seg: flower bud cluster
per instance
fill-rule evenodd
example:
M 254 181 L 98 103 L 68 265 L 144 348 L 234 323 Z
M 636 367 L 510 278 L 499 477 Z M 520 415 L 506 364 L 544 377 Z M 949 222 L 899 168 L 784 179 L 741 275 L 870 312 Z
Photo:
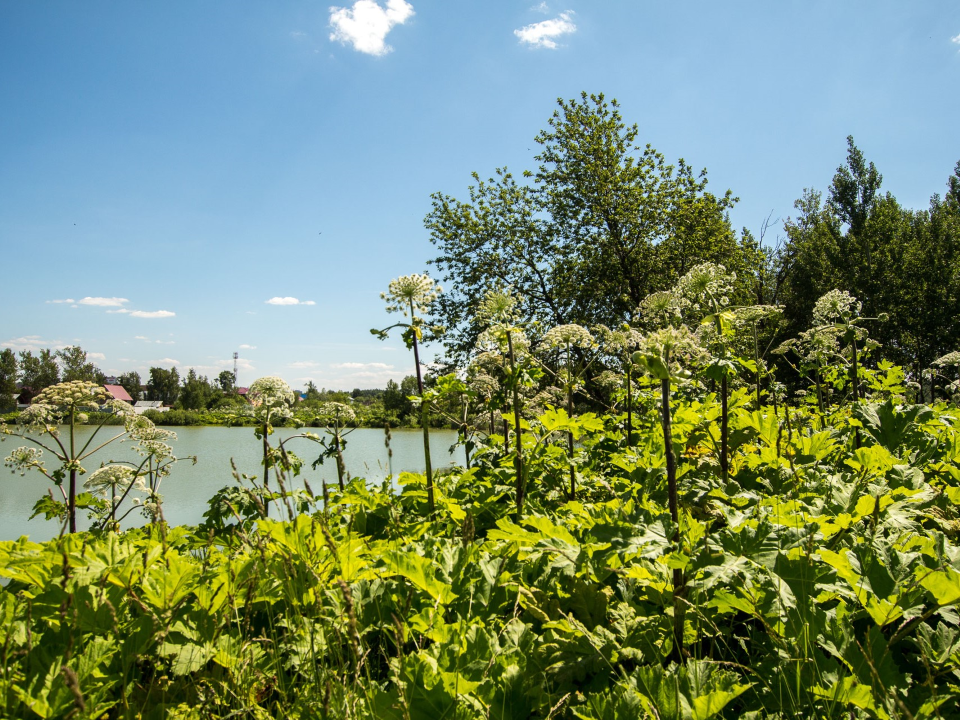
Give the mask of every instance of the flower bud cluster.
M 820 297 L 815 304 L 813 311 L 813 326 L 823 326 L 837 323 L 842 321 L 846 322 L 860 315 L 862 304 L 847 291 L 833 290 Z
M 564 348 L 569 347 L 590 348 L 596 345 L 593 335 L 585 328 L 576 324 L 566 324 L 551 328 L 542 337 L 542 345 L 548 348 Z
M 42 471 L 44 462 L 40 459 L 43 453 L 41 449 L 32 447 L 18 447 L 12 451 L 10 455 L 4 458 L 4 462 L 5 466 L 10 468 L 12 473 L 19 471 L 21 476 L 24 476 L 27 469 L 35 467 Z
M 90 408 L 95 409 L 105 402 L 107 397 L 106 391 L 100 386 L 92 382 L 79 380 L 60 383 L 44 389 L 33 400 L 34 404 L 48 405 L 68 412 L 83 408 Z
M 387 292 L 381 294 L 381 298 L 387 302 L 387 312 L 400 312 L 407 315 L 411 308 L 415 311 L 428 312 L 431 305 L 439 296 L 442 291 L 441 287 L 435 284 L 434 280 L 427 275 L 412 274 L 399 277 L 391 281 Z
M 276 376 L 268 376 L 255 380 L 250 386 L 248 396 L 253 408 L 254 416 L 262 422 L 269 422 L 285 419 L 292 416 L 291 408 L 295 399 L 294 394 L 287 382 Z

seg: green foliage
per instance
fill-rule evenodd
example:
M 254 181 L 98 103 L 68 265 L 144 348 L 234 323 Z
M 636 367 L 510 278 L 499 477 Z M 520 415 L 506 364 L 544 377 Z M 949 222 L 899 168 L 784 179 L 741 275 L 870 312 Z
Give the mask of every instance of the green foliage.
M 67 536 L 41 545 L 24 540 L 0 543 L 0 699 L 10 716 L 69 714 L 81 696 L 86 709 L 127 718 L 143 713 L 205 717 L 240 713 L 258 717 L 499 718 L 619 718 L 952 717 L 960 713 L 960 546 L 960 417 L 943 409 L 872 401 L 828 414 L 825 429 L 808 409 L 748 408 L 741 391 L 730 397 L 730 474 L 724 481 L 715 463 L 719 400 L 681 383 L 672 404 L 681 512 L 676 525 L 668 510 L 656 405 L 640 389 L 637 441 L 627 446 L 614 418 L 554 409 L 529 422 L 523 436 L 530 480 L 524 516 L 513 515 L 513 463 L 496 436 L 477 451 L 473 468 L 435 475 L 435 513 L 428 512 L 425 476 L 407 474 L 378 488 L 357 480 L 320 497 L 227 486 L 212 499 L 203 526 Z M 567 432 L 577 439 L 578 494 L 571 502 L 564 485 Z M 681 567 L 684 581 L 681 661 L 675 662 L 674 572 Z M 267 518 L 266 506 L 289 503 L 287 520 Z M 57 516 L 56 502 L 37 509 Z

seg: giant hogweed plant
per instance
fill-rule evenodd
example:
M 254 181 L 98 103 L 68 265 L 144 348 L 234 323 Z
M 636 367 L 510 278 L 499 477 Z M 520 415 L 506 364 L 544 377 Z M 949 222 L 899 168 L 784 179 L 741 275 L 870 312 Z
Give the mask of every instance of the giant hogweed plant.
M 42 513 L 48 518 L 61 520 L 64 531 L 77 532 L 77 509 L 88 509 L 100 527 L 113 527 L 135 507 L 130 508 L 118 516 L 119 506 L 134 490 L 146 496 L 131 495 L 131 505 L 140 507 L 151 522 L 162 520 L 160 482 L 169 472 L 170 465 L 178 460 L 165 442 L 173 433 L 155 428 L 150 420 L 136 414 L 128 403 L 108 398 L 102 387 L 87 381 L 71 381 L 48 387 L 37 395 L 30 407 L 18 415 L 18 428 L 0 425 L 0 440 L 12 435 L 27 442 L 29 446 L 18 447 L 5 458 L 5 464 L 14 472 L 36 471 L 52 482 L 61 497 L 57 499 L 50 490 L 34 506 L 34 516 Z M 113 461 L 94 471 L 81 485 L 80 480 L 88 471 L 82 464 L 94 453 L 116 442 L 131 439 L 143 460 L 138 463 Z M 105 407 L 111 412 L 101 413 L 99 421 L 82 444 L 78 437 L 78 426 L 86 421 L 87 413 Z M 125 428 L 118 433 L 107 421 L 114 416 L 122 417 Z M 43 457 L 45 452 L 57 461 L 58 467 L 48 468 Z M 116 434 L 106 439 L 97 438 L 105 426 Z
M 442 290 L 428 275 L 414 274 L 400 277 L 390 282 L 387 292 L 381 293 L 381 297 L 387 304 L 386 309 L 388 313 L 398 312 L 409 317 L 409 322 L 401 322 L 380 330 L 372 328 L 371 333 L 384 340 L 392 328 L 403 328 L 402 336 L 408 348 L 413 349 L 418 392 L 420 399 L 420 411 L 427 485 L 428 503 L 431 512 L 435 512 L 435 504 L 428 418 L 430 403 L 424 400 L 424 388 L 419 350 L 419 345 L 424 339 L 424 330 L 428 330 L 433 334 L 439 333 L 441 328 L 427 324 L 425 317 Z

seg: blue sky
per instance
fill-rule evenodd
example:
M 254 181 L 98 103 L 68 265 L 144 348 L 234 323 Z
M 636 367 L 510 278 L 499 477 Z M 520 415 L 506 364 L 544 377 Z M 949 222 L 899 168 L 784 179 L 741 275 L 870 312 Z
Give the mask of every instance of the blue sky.
M 277 374 L 295 386 L 378 387 L 412 372 L 412 361 L 399 339 L 380 343 L 368 331 L 391 323 L 379 294 L 395 276 L 424 271 L 434 252 L 422 223 L 434 191 L 465 197 L 472 170 L 486 176 L 504 164 L 516 173 L 535 166 L 533 138 L 547 123 L 558 97 L 575 98 L 584 90 L 619 99 L 625 120 L 639 125 L 641 142 L 707 171 L 715 193 L 730 189 L 741 199 L 731 215 L 734 226 L 758 232 L 765 217 L 785 219 L 805 187 L 825 189 L 845 154 L 848 134 L 884 175 L 884 187 L 908 207 L 925 207 L 932 193 L 941 192 L 960 155 L 960 5 L 954 1 L 660 2 L 637 1 L 365 0 L 334 6 L 313 2 L 69 2 L 63 1 L 0 3 L 0 247 L 5 278 L 0 286 L 0 346 L 19 350 L 80 344 L 108 374 L 174 365 L 215 377 L 240 352 L 240 384 Z

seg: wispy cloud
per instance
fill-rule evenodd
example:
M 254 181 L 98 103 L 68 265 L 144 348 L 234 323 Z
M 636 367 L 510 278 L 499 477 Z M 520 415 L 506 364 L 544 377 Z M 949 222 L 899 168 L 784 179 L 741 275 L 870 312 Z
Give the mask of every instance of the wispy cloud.
M 172 340 L 164 341 L 166 340 L 153 340 L 145 336 L 135 336 L 134 339 L 139 340 L 150 343 L 168 345 L 176 344 L 176 342 Z
M 346 362 L 344 363 L 337 363 L 330 366 L 336 369 L 367 369 L 390 370 L 394 369 L 394 365 L 376 362 L 369 363 L 351 362 Z
M 239 344 L 239 349 L 257 349 L 257 346 L 245 344 L 241 344 L 240 346 Z
M 537 12 L 543 13 L 545 14 L 549 12 L 549 8 L 547 2 L 540 2 L 539 4 L 531 8 L 532 11 Z
M 37 335 L 31 335 L 11 339 L 0 342 L 0 347 L 4 348 L 8 348 L 19 351 L 37 351 L 43 349 L 61 349 L 67 346 L 61 341 L 55 341 L 45 340 Z
M 143 311 L 137 310 L 129 313 L 131 317 L 142 318 L 163 318 L 174 317 L 177 313 L 165 310 L 149 311 Z
M 48 304 L 74 304 L 76 300 L 72 299 L 56 299 L 54 300 L 50 300 L 44 301 Z
M 312 368 L 321 366 L 319 362 L 307 361 L 295 361 L 297 362 L 290 363 L 289 367 L 297 369 Z
M 960 34 L 958 34 L 958 35 L 952 38 L 951 37 L 951 42 L 960 45 Z
M 177 314 L 174 312 L 165 310 L 149 311 L 136 310 L 134 311 L 124 308 L 113 310 L 107 310 L 107 313 L 112 314 L 126 314 L 131 317 L 142 318 L 164 318 L 173 317 Z M 139 337 L 136 339 L 143 339 Z
M 76 302 L 79 305 L 83 305 L 101 307 L 121 307 L 130 301 L 125 298 L 121 298 L 113 297 L 109 298 L 103 297 L 85 297 Z
M 351 8 L 330 7 L 330 25 L 333 30 L 330 35 L 330 40 L 352 45 L 355 50 L 380 57 L 393 49 L 385 42 L 386 36 L 394 26 L 403 24 L 414 15 L 414 7 L 404 0 L 387 0 L 385 9 L 373 0 L 357 0 Z
M 313 301 L 302 301 L 294 297 L 274 297 L 264 302 L 267 304 L 282 306 L 302 305 L 311 306 L 317 304 Z
M 574 33 L 577 29 L 571 18 L 573 11 L 568 11 L 559 14 L 557 18 L 536 23 L 514 30 L 514 34 L 518 37 L 521 43 L 534 47 L 550 49 L 558 49 L 555 39 L 561 36 Z
M 101 360 L 101 361 L 106 359 L 105 353 L 95 352 L 87 352 L 87 359 L 90 360 Z

